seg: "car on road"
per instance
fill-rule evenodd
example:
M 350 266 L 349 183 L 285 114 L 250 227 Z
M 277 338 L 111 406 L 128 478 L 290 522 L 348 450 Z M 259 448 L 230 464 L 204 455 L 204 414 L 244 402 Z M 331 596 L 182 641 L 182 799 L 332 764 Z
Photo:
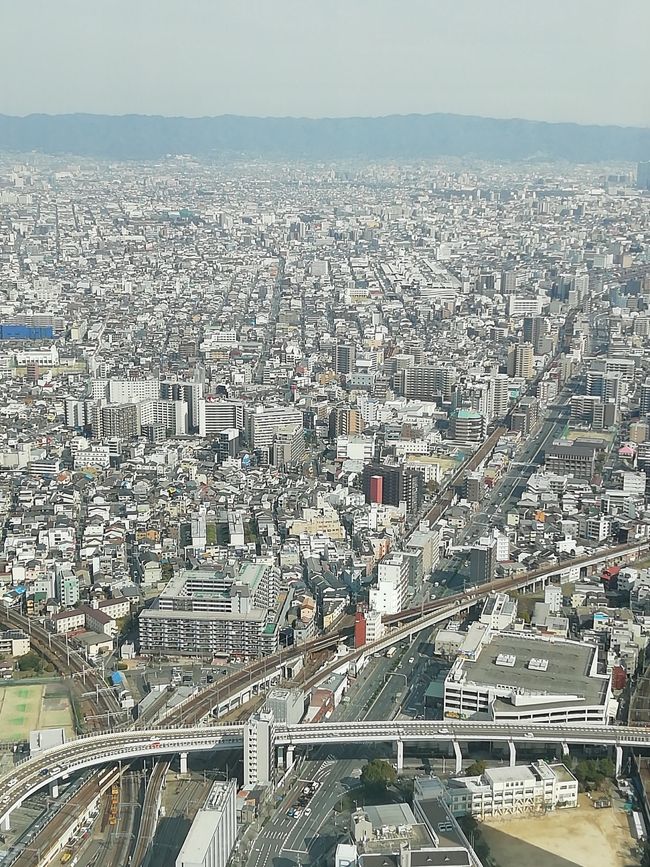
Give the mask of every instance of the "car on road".
M 310 807 L 306 807 L 303 812 L 303 815 L 307 817 L 310 815 L 312 811 Z
M 534 738 L 534 733 L 530 732 L 528 732 L 524 734 L 524 736 L 526 739 L 530 739 Z
M 445 727 L 442 727 L 438 729 L 438 734 L 441 734 L 446 735 L 451 733 L 449 729 Z
M 414 657 L 410 657 L 408 660 L 409 665 L 410 664 L 413 664 L 415 662 L 415 658 Z

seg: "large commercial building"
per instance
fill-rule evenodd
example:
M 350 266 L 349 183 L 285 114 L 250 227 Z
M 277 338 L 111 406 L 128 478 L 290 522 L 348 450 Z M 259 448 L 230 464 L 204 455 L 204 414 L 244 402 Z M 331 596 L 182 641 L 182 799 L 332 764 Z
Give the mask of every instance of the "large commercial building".
M 528 722 L 553 724 L 582 723 L 606 724 L 616 711 L 615 702 L 611 701 L 610 676 L 598 673 L 598 647 L 594 644 L 558 639 L 550 639 L 511 632 L 496 634 L 484 625 L 482 634 L 469 659 L 462 651 L 454 662 L 444 682 L 444 717 L 455 719 L 490 719 L 502 722 L 524 723 Z
M 226 782 L 216 781 L 212 786 L 203 806 L 197 813 L 175 862 L 176 867 L 226 867 L 233 849 L 237 834 L 236 801 L 236 779 Z
M 238 657 L 251 658 L 277 650 L 281 621 L 289 604 L 289 594 L 279 594 L 276 571 L 263 564 L 243 563 L 229 565 L 220 569 L 184 570 L 170 581 L 151 608 L 143 610 L 139 616 L 139 639 L 142 652 L 150 654 L 185 654 L 205 657 L 225 652 Z

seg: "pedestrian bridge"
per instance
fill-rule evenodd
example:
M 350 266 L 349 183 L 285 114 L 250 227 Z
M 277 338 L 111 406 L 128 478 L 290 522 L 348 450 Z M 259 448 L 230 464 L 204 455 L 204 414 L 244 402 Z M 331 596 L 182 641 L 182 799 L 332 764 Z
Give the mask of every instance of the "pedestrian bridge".
M 515 725 L 508 723 L 393 720 L 395 721 L 335 722 L 289 725 L 275 723 L 272 740 L 274 748 L 284 748 L 292 759 L 294 749 L 322 744 L 369 743 L 391 743 L 396 745 L 398 766 L 402 763 L 404 744 L 437 742 L 454 745 L 457 769 L 461 760 L 460 743 L 503 742 L 510 748 L 510 761 L 514 764 L 517 743 L 561 744 L 564 751 L 568 751 L 570 745 L 612 746 L 616 751 L 617 765 L 622 761 L 622 748 L 632 747 L 638 750 L 650 748 L 650 729 L 635 727 L 587 725 Z M 254 720 L 245 723 L 166 729 L 134 730 L 81 737 L 41 752 L 14 766 L 13 770 L 0 777 L 0 823 L 7 824 L 10 813 L 27 798 L 46 785 L 56 787 L 58 781 L 84 769 L 102 764 L 175 754 L 181 756 L 181 769 L 186 766 L 188 753 L 224 749 L 243 748 L 246 727 L 256 725 Z

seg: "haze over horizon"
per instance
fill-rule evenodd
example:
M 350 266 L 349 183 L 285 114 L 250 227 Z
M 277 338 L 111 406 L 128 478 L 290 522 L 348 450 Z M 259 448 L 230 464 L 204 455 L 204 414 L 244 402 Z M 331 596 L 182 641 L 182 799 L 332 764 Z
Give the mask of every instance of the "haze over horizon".
M 105 7 L 69 0 L 46 5 L 29 0 L 3 10 L 7 39 L 0 60 L 0 74 L 13 85 L 0 93 L 0 113 L 11 115 L 85 113 L 115 115 L 134 114 L 209 118 L 225 114 L 259 117 L 361 117 L 440 113 L 590 124 L 650 127 L 650 102 L 646 95 L 650 69 L 644 38 L 650 27 L 650 6 L 642 0 L 622 0 L 614 13 L 606 0 L 549 0 L 542 5 L 500 0 L 498 10 L 477 0 L 413 0 L 399 5 L 387 0 L 334 0 L 325 4 L 307 4 L 298 0 L 249 0 L 245 2 L 196 0 L 189 6 L 166 0 L 118 0 Z

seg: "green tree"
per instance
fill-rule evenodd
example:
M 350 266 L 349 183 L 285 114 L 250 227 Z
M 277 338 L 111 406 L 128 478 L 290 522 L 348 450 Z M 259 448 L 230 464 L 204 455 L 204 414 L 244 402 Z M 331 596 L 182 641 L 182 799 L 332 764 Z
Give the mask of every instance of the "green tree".
M 487 766 L 485 761 L 481 760 L 476 760 L 466 768 L 466 776 L 478 776 L 482 775 L 485 771 Z
M 42 667 L 42 661 L 36 652 L 31 651 L 19 658 L 18 667 L 21 672 L 34 671 L 40 671 Z
M 361 775 L 361 783 L 369 790 L 374 790 L 375 792 L 384 791 L 390 786 L 394 784 L 397 778 L 397 773 L 390 763 L 381 759 L 373 759 L 364 766 Z

